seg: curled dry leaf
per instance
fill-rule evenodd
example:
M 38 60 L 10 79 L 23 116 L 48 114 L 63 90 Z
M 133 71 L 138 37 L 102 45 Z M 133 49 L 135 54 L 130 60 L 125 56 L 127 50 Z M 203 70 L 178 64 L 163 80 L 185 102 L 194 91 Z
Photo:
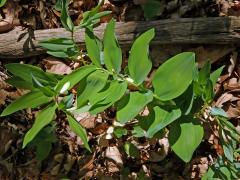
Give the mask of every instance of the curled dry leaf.
M 229 118 L 240 118 L 240 111 L 239 107 L 237 107 L 229 106 L 227 110 L 227 114 Z
M 228 102 L 229 100 L 230 102 L 233 97 L 233 95 L 228 93 L 225 93 L 221 95 L 218 99 L 215 105 L 215 106 L 220 107 L 222 107 L 224 103 Z

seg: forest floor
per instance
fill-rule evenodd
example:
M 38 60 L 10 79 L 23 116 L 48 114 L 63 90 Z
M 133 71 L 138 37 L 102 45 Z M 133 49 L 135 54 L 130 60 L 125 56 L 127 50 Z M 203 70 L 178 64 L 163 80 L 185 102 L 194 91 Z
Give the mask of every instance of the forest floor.
M 167 138 L 147 140 L 143 138 L 137 139 L 128 134 L 121 138 L 106 138 L 115 118 L 115 113 L 112 108 L 96 116 L 85 113 L 80 114 L 78 119 L 83 127 L 87 128 L 90 144 L 94 149 L 93 153 L 87 152 L 82 145 L 82 141 L 69 128 L 64 117 L 56 119 L 56 134 L 57 140 L 53 145 L 51 152 L 46 159 L 41 162 L 37 161 L 35 154 L 35 147 L 21 149 L 24 135 L 32 125 L 37 109 L 32 110 L 28 109 L 0 119 L 0 179 L 41 179 L 45 180 L 58 179 L 151 179 L 199 179 L 206 171 L 216 157 L 223 154 L 223 149 L 219 142 L 219 138 L 215 130 L 205 129 L 204 141 L 196 151 L 191 162 L 186 164 L 177 157 L 170 149 Z M 146 0 L 105 0 L 102 10 L 112 10 L 112 15 L 101 19 L 101 23 L 108 22 L 112 17 L 120 21 L 147 21 L 159 19 L 228 16 L 240 16 L 240 2 L 236 1 L 216 0 L 206 1 L 177 0 L 159 1 L 154 17 L 150 17 L 153 11 L 146 8 L 144 13 L 143 8 Z M 225 64 L 224 70 L 215 88 L 215 98 L 213 104 L 224 109 L 227 113 L 231 123 L 240 131 L 240 58 L 239 51 L 236 46 L 200 45 L 190 45 L 187 49 L 195 52 L 199 61 L 209 57 L 214 70 Z M 0 23 L 0 34 L 13 29 L 17 26 L 34 29 L 48 29 L 61 27 L 60 14 L 53 9 L 57 0 L 9 0 L 5 7 L 0 9 L 0 19 L 5 19 L 8 23 Z M 45 54 L 40 56 L 21 59 L 12 59 L 11 62 L 27 63 L 39 66 L 46 71 L 61 74 L 67 74 L 81 65 L 77 62 L 65 62 Z M 27 92 L 17 89 L 4 82 L 9 76 L 4 67 L 10 60 L 0 59 L 0 112 L 12 101 Z M 93 0 L 71 0 L 69 12 L 75 24 L 79 24 L 82 18 L 82 13 L 96 6 L 97 2 Z M 175 45 L 167 45 L 152 50 L 159 63 L 184 50 L 187 46 Z M 131 158 L 123 151 L 122 147 L 125 141 L 131 141 L 139 150 L 139 158 Z

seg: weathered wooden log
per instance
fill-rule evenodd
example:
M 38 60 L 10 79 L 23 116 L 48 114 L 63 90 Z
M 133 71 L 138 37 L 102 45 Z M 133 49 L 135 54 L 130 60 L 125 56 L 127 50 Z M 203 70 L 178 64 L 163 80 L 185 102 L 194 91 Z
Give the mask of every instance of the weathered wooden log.
M 138 35 L 151 28 L 155 28 L 156 35 L 152 43 L 157 45 L 168 44 L 240 44 L 240 18 L 236 17 L 209 17 L 207 18 L 194 18 L 172 19 L 144 22 L 120 22 L 116 23 L 116 34 L 121 46 L 129 46 Z M 51 38 L 65 37 L 66 38 L 71 36 L 71 34 L 62 28 L 31 31 L 26 29 L 24 30 L 18 27 L 14 29 L 14 30 L 4 34 L 0 34 L 0 58 L 14 58 L 27 57 L 44 53 L 45 51 L 39 47 L 38 42 L 44 40 Z M 80 46 L 84 46 L 84 31 L 80 29 L 73 34 L 76 41 Z M 95 33 L 101 38 L 103 35 L 106 24 L 103 24 L 95 29 Z

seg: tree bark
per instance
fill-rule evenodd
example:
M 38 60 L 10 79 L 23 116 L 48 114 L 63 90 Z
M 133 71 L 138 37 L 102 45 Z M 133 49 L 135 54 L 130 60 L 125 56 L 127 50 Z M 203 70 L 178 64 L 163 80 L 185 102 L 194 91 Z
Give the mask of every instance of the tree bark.
M 129 47 L 140 34 L 151 28 L 155 28 L 156 35 L 151 43 L 156 45 L 173 44 L 240 44 L 240 18 L 236 17 L 210 17 L 206 18 L 191 18 L 171 19 L 154 21 L 144 22 L 116 22 L 116 35 L 121 46 L 125 46 Z M 43 54 L 46 51 L 39 47 L 38 42 L 44 40 L 51 38 L 57 38 L 61 37 L 70 38 L 72 34 L 61 28 L 55 29 L 35 30 L 35 31 L 27 29 L 24 30 L 17 26 L 14 30 L 4 34 L 0 34 L 0 58 L 20 58 Z M 84 47 L 84 30 L 79 29 L 73 34 L 76 41 L 80 46 Z M 102 38 L 106 24 L 103 24 L 98 27 L 95 30 L 96 35 Z

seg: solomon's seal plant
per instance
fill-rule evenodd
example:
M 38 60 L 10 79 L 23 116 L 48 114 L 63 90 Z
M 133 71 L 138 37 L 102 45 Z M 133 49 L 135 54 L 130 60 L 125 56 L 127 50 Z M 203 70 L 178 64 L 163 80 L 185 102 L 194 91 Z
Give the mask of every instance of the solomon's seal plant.
M 206 121 L 201 115 L 206 110 L 210 111 L 209 115 L 219 124 L 219 132 L 224 151 L 224 157 L 220 157 L 216 166 L 212 166 L 204 178 L 220 177 L 224 176 L 235 178 L 239 176 L 239 166 L 235 159 L 239 152 L 236 145 L 239 141 L 239 135 L 234 127 L 228 120 L 224 111 L 210 106 L 214 96 L 213 88 L 224 67 L 222 67 L 210 74 L 211 66 L 209 62 L 199 71 L 195 62 L 195 54 L 191 52 L 183 52 L 171 58 L 162 64 L 155 72 L 150 85 L 146 85 L 145 81 L 152 69 L 152 63 L 149 54 L 149 45 L 155 34 L 154 29 L 150 29 L 138 37 L 134 42 L 131 48 L 127 67 L 122 68 L 122 53 L 114 32 L 115 20 L 111 20 L 107 25 L 102 40 L 94 35 L 93 26 L 99 22 L 99 18 L 110 13 L 108 12 L 99 12 L 100 4 L 91 11 L 85 12 L 80 27 L 85 29 L 85 39 L 87 54 L 92 62 L 84 62 L 83 66 L 66 75 L 62 76 L 45 72 L 37 67 L 24 64 L 7 64 L 6 69 L 14 75 L 6 81 L 14 86 L 30 90 L 29 92 L 12 103 L 2 112 L 1 116 L 5 116 L 26 108 L 34 108 L 38 107 L 42 109 L 37 115 L 34 124 L 24 137 L 23 148 L 36 139 L 41 131 L 46 127 L 55 119 L 57 110 L 65 113 L 71 128 L 82 140 L 86 149 L 91 151 L 88 141 L 86 130 L 74 119 L 74 113 L 87 111 L 93 114 L 97 114 L 113 106 L 116 110 L 116 119 L 120 125 L 114 128 L 114 134 L 118 139 L 129 132 L 124 126 L 134 120 L 134 125 L 130 133 L 137 138 L 144 137 L 150 139 L 167 133 L 171 149 L 185 162 L 189 162 L 197 148 L 203 140 L 204 132 L 203 125 Z M 80 60 L 81 52 L 73 39 L 59 38 L 45 41 L 40 43 L 53 56 L 75 60 Z M 58 1 L 57 9 L 61 11 L 61 20 L 65 29 L 73 33 L 75 28 L 67 12 L 67 0 Z M 127 153 L 131 144 L 126 144 L 124 147 Z M 148 115 L 139 115 L 144 110 L 148 110 Z M 77 93 L 71 92 L 74 87 Z

